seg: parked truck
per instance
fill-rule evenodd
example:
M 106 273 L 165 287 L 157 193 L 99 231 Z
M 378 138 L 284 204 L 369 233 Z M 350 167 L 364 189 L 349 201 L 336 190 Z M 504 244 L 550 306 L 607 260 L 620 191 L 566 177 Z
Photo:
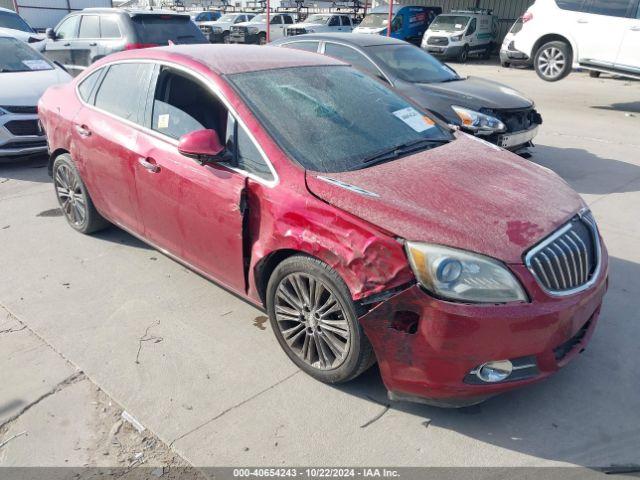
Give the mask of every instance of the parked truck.
M 419 44 L 424 33 L 435 18 L 442 13 L 442 8 L 438 7 L 413 6 L 393 5 L 391 24 L 391 37 Z M 387 35 L 389 18 L 389 6 L 384 5 L 372 9 L 364 18 L 360 24 L 353 30 L 353 33 L 361 33 Z

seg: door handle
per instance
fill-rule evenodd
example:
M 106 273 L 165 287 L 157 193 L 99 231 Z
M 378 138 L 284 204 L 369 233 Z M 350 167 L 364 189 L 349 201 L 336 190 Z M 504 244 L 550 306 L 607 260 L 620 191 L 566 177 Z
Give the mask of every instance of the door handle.
M 630 30 L 633 31 L 640 31 L 640 25 L 636 26 L 634 26 L 630 27 Z
M 65 47 L 68 47 L 72 45 L 70 43 L 66 43 L 62 45 Z
M 588 24 L 589 22 L 588 20 L 584 19 L 579 19 L 578 18 L 577 23 L 582 24 Z
M 146 169 L 152 173 L 157 173 L 160 171 L 160 167 L 157 165 L 153 159 L 144 157 L 139 157 L 138 162 L 142 167 Z
M 95 42 L 93 42 L 88 45 L 92 47 L 94 46 L 97 46 L 97 43 Z
M 91 132 L 86 125 L 75 125 L 75 128 L 77 132 L 80 136 L 85 138 L 90 136 Z

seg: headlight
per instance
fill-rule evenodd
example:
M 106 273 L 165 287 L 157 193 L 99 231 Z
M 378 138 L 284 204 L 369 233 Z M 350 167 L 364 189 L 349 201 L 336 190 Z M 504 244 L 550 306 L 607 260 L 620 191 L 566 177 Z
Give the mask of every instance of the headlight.
M 257 34 L 259 32 L 259 28 L 257 27 L 249 27 L 248 30 L 249 33 L 252 34 Z
M 461 120 L 462 127 L 472 132 L 482 134 L 488 134 L 506 131 L 506 126 L 497 118 L 459 106 L 453 105 L 452 108 Z
M 407 241 L 405 247 L 413 271 L 421 285 L 436 296 L 451 300 L 478 303 L 501 303 L 523 301 L 527 301 L 527 297 L 522 287 L 508 268 L 500 262 L 485 256 L 444 246 L 412 242 Z
M 463 34 L 459 34 L 461 35 L 458 35 L 450 37 L 452 41 L 457 42 L 462 40 L 463 36 Z

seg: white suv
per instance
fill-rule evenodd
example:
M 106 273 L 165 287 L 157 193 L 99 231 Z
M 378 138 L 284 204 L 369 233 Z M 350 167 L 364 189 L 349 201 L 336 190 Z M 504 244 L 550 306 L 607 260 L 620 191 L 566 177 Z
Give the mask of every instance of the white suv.
M 522 28 L 514 37 L 511 51 L 521 53 L 532 61 L 538 75 L 545 81 L 557 81 L 567 76 L 574 66 L 598 72 L 608 72 L 640 79 L 640 6 L 638 0 L 537 0 L 522 17 Z

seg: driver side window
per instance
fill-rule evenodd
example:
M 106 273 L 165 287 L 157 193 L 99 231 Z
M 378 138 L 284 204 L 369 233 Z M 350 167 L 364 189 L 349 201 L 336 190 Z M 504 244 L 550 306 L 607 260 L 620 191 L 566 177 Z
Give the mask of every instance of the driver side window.
M 76 15 L 63 21 L 56 31 L 56 37 L 59 39 L 72 39 L 77 37 L 78 27 L 79 23 L 80 15 Z
M 199 82 L 182 73 L 169 68 L 163 68 L 158 77 L 153 103 L 151 123 L 151 129 L 175 139 L 179 139 L 183 135 L 198 130 L 207 129 L 216 130 L 220 139 L 225 138 L 227 111 L 224 105 L 205 87 Z
M 475 33 L 477 25 L 477 21 L 474 17 L 471 21 L 467 31 L 466 35 L 469 36 Z

